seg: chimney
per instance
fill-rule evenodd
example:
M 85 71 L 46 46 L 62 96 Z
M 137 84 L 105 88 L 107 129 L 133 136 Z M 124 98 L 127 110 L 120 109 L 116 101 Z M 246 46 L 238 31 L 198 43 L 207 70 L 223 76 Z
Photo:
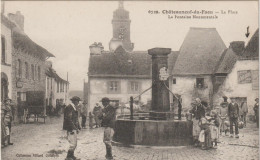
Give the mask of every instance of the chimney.
M 18 11 L 14 14 L 13 13 L 9 13 L 8 16 L 9 20 L 13 22 L 23 31 L 24 31 L 24 16 L 20 13 L 22 12 Z
M 98 43 L 97 42 L 93 43 L 93 44 L 89 46 L 91 56 L 92 55 L 100 55 L 104 50 L 104 48 L 101 42 Z
M 230 48 L 235 52 L 239 54 L 242 54 L 243 50 L 244 52 L 245 46 L 245 42 L 243 41 L 234 41 L 230 43 L 230 47 L 228 48 Z

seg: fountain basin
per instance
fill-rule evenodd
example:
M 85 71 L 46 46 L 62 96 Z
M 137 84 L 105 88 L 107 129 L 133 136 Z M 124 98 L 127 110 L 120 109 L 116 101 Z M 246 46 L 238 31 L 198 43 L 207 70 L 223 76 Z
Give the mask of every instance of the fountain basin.
M 117 119 L 115 125 L 115 131 L 113 139 L 115 141 L 127 145 L 136 145 L 167 146 L 186 146 L 192 144 L 192 121 L 180 120 L 139 120 L 121 119 Z

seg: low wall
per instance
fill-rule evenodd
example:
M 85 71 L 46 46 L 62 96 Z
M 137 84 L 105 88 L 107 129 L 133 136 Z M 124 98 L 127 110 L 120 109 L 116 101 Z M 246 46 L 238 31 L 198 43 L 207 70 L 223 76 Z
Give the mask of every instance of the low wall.
M 114 141 L 119 142 L 124 144 L 143 145 L 169 146 L 182 146 L 191 145 L 192 141 L 192 121 L 181 121 L 177 120 L 167 121 L 143 120 L 135 120 L 117 119 L 116 122 L 114 138 Z

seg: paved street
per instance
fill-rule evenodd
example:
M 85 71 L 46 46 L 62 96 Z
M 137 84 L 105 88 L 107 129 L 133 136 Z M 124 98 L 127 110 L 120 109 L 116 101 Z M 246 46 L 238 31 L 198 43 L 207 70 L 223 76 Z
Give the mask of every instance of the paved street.
M 113 154 L 116 160 L 174 160 L 197 160 L 214 159 L 218 160 L 222 159 L 231 160 L 255 160 L 259 159 L 258 151 L 259 147 L 258 138 L 259 131 L 253 127 L 256 124 L 250 124 L 247 128 L 240 130 L 240 139 L 225 137 L 221 137 L 218 149 L 207 150 L 205 151 L 191 146 L 185 147 L 147 147 L 135 146 L 134 148 L 122 147 L 113 147 Z M 65 159 L 68 146 L 68 142 L 66 140 L 66 133 L 61 130 L 63 117 L 58 118 L 48 118 L 45 125 L 41 123 L 37 124 L 23 124 L 13 127 L 12 136 L 12 141 L 14 142 L 14 146 L 9 146 L 2 149 L 2 159 L 5 160 L 42 160 L 61 160 Z M 104 160 L 105 151 L 105 147 L 102 141 L 102 128 L 89 130 L 87 129 L 82 130 L 78 136 L 78 146 L 76 150 L 75 155 L 83 160 Z

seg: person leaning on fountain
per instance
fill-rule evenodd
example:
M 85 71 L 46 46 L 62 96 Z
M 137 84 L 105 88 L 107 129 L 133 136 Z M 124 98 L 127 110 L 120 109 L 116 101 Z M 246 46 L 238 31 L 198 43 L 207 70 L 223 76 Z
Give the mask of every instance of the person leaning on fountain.
M 103 142 L 105 143 L 106 149 L 106 159 L 111 160 L 113 159 L 112 152 L 112 143 L 111 145 L 113 135 L 114 133 L 114 128 L 116 116 L 116 110 L 117 108 L 112 106 L 109 104 L 110 102 L 109 98 L 105 97 L 101 100 L 103 107 L 102 114 L 99 118 L 103 121 L 102 122 L 101 126 L 105 128 L 104 131 L 104 135 Z
M 192 130 L 193 136 L 193 142 L 195 146 L 198 146 L 199 145 L 199 141 L 198 140 L 201 129 L 200 127 L 200 123 L 199 123 L 202 117 L 205 117 L 205 107 L 201 104 L 201 100 L 198 98 L 196 98 L 196 102 L 193 106 L 193 107 L 190 111 L 194 116 L 193 120 L 192 118 L 193 124 L 193 132 Z

